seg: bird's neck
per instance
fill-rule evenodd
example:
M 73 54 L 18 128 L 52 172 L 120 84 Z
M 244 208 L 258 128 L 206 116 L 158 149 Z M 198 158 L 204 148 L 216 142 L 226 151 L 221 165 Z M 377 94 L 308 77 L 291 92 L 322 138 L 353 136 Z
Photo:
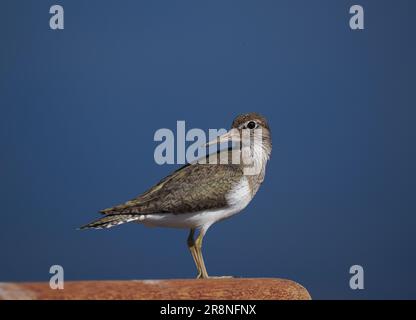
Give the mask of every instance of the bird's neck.
M 270 157 L 271 151 L 271 142 L 269 138 L 267 139 L 262 138 L 258 139 L 254 138 L 250 144 L 245 146 L 243 144 L 241 151 L 242 151 L 244 174 L 251 184 L 253 195 L 256 193 L 260 185 L 264 179 L 266 169 L 266 165 Z

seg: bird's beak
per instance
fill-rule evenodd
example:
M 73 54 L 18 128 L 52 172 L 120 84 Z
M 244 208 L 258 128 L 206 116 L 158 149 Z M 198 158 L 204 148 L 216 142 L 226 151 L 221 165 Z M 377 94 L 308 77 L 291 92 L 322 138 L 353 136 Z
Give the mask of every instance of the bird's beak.
M 232 129 L 226 133 L 212 140 L 205 144 L 205 147 L 216 144 L 220 143 L 226 143 L 229 141 L 235 142 L 239 142 L 241 141 L 241 137 L 239 132 L 238 129 L 232 128 L 234 129 Z

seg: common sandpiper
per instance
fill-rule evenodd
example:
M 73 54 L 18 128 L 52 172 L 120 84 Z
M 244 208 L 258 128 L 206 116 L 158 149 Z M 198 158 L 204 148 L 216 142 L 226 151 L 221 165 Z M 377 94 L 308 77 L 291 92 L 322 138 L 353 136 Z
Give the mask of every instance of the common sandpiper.
M 210 226 L 217 222 L 230 217 L 240 212 L 250 203 L 264 180 L 266 167 L 272 149 L 270 129 L 266 119 L 258 113 L 248 113 L 236 117 L 232 124 L 230 131 L 207 144 L 211 145 L 226 141 L 232 141 L 234 146 L 209 155 L 182 167 L 163 179 L 144 193 L 126 203 L 100 211 L 105 216 L 80 228 L 83 229 L 99 229 L 108 228 L 128 222 L 135 222 L 150 226 L 190 229 L 187 243 L 198 272 L 197 278 L 209 278 L 205 265 L 202 253 L 202 242 L 205 235 Z M 246 161 L 246 154 L 251 161 Z M 200 232 L 195 239 L 196 231 Z

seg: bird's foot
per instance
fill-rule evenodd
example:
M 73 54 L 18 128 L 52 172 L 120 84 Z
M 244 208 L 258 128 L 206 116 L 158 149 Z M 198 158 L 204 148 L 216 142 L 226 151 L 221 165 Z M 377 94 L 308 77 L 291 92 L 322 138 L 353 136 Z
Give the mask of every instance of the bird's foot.
M 202 274 L 198 274 L 197 279 L 231 279 L 235 277 L 233 276 L 205 276 L 205 278 Z

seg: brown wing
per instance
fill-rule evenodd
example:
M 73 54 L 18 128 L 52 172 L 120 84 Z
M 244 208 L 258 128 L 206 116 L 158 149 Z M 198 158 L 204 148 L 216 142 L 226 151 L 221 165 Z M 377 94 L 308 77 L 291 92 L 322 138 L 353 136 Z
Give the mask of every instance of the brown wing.
M 227 205 L 225 196 L 230 189 L 241 180 L 243 174 L 240 166 L 228 164 L 200 164 L 199 163 L 184 166 L 167 177 L 143 194 L 121 205 L 100 211 L 105 214 L 115 213 L 126 214 L 172 213 L 176 214 L 194 212 L 211 209 L 221 208 Z

